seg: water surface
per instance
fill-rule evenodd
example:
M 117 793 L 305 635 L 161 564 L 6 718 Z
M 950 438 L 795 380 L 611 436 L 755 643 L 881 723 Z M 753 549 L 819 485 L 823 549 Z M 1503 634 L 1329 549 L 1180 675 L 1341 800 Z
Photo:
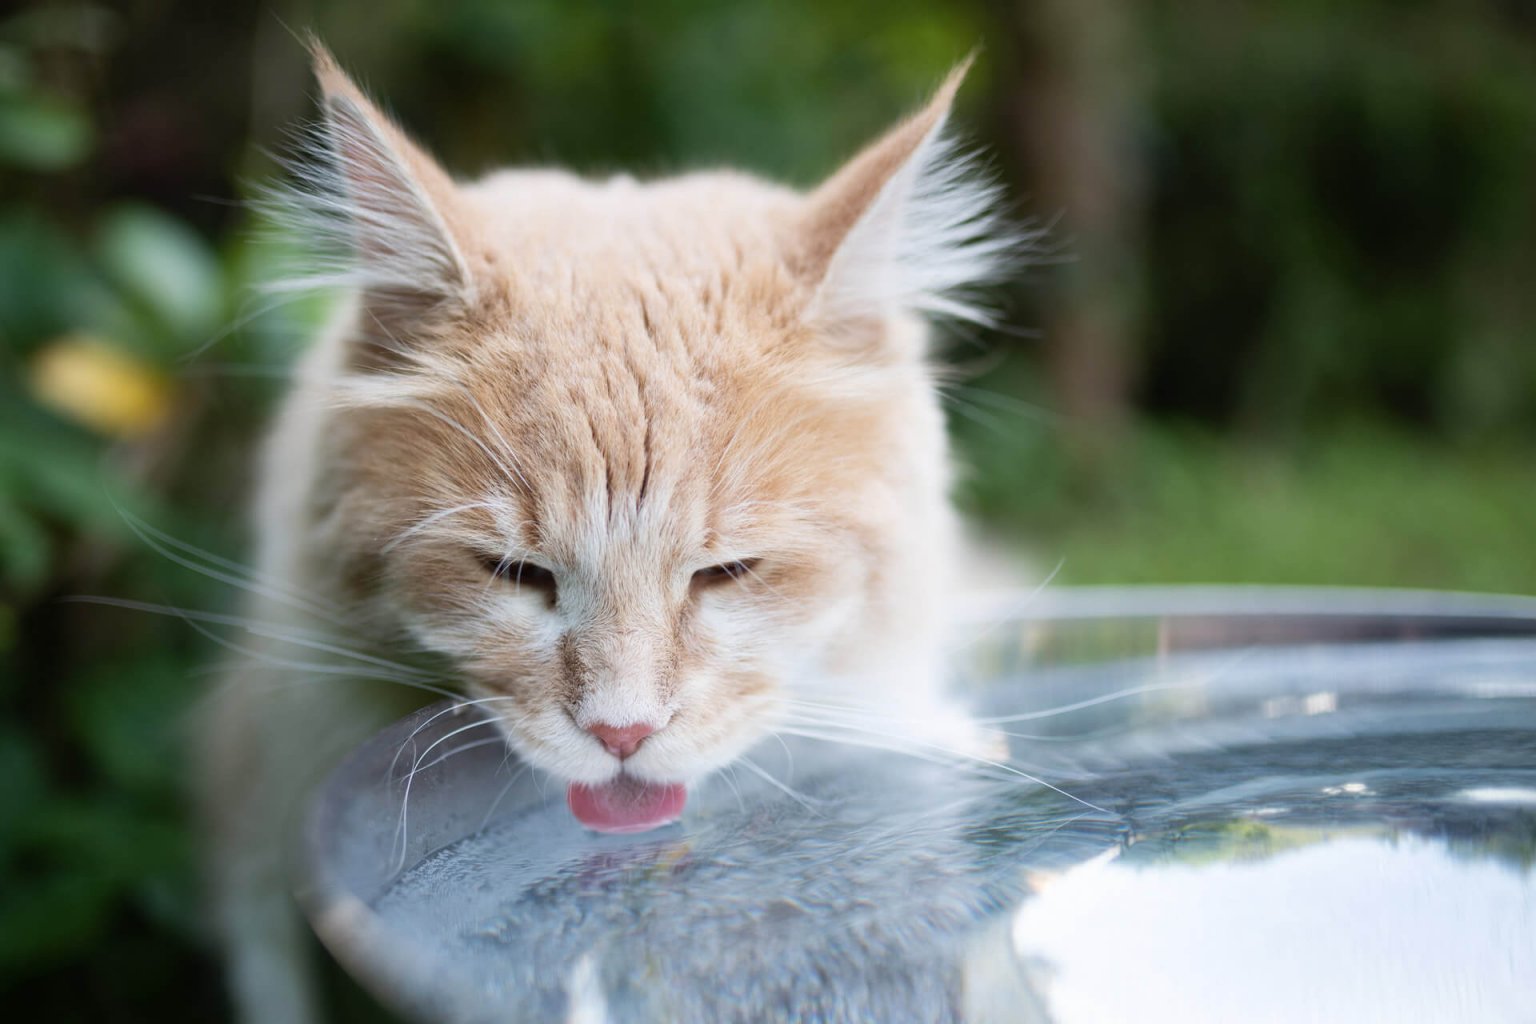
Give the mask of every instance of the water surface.
M 405 869 L 397 874 L 401 788 L 383 769 L 422 717 L 379 739 L 333 786 L 316 924 L 345 961 L 397 1002 L 432 1020 L 729 1021 L 1532 1020 L 1536 1003 L 1536 640 L 1494 635 L 1331 644 L 1203 643 L 1185 650 L 1153 635 L 1150 654 L 1104 659 L 1102 637 L 1079 649 L 1034 625 L 999 640 L 965 689 L 977 713 L 1009 732 L 1010 772 L 943 765 L 899 753 L 788 739 L 758 749 L 752 759 L 792 794 L 741 770 L 701 788 L 678 824 L 642 836 L 594 836 L 572 821 L 559 789 L 521 771 L 493 747 L 466 749 L 415 778 Z M 464 720 L 449 715 L 409 741 L 414 751 Z

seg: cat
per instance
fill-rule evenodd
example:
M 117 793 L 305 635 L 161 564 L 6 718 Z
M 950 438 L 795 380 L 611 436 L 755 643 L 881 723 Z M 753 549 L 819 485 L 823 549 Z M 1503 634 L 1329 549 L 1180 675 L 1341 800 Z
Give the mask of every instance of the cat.
M 943 131 L 968 62 L 952 72 L 930 101 L 806 194 L 730 170 L 643 182 L 523 169 L 458 183 L 384 116 L 317 43 L 312 49 L 324 114 L 314 138 L 318 161 L 283 203 L 299 228 L 341 253 L 304 282 L 342 288 L 345 306 L 303 358 L 265 448 L 256 514 L 258 571 L 249 610 L 257 639 L 237 653 L 203 730 L 201 785 L 232 991 L 245 1021 L 314 1020 L 304 929 L 288 896 L 288 852 L 304 794 L 350 745 L 431 694 L 457 694 L 489 711 L 515 754 L 566 786 L 571 813 L 588 827 L 614 832 L 656 827 L 683 813 L 688 789 L 778 729 L 914 736 L 945 749 L 964 722 L 940 697 L 944 613 L 959 530 L 949 496 L 952 472 L 926 317 L 986 320 L 974 291 L 1006 269 L 1019 240 L 999 225 L 997 192 L 959 159 Z

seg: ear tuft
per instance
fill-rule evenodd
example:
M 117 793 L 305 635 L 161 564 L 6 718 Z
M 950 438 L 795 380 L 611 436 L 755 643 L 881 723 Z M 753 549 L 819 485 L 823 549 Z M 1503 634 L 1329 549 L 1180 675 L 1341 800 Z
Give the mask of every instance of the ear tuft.
M 997 212 L 1003 189 L 980 174 L 974 158 L 961 153 L 945 133 L 953 99 L 973 59 L 969 57 L 951 72 L 927 105 L 856 156 L 811 195 L 802 234 L 809 271 L 817 285 L 810 317 L 829 327 L 881 318 L 904 310 L 984 323 L 993 322 L 993 313 L 976 297 L 979 288 L 1000 278 L 1032 239 L 1007 225 Z
M 461 251 L 464 227 L 455 214 L 456 190 L 447 174 L 374 105 L 313 36 L 307 42 L 321 94 L 323 120 L 301 138 L 300 157 L 292 163 L 293 183 L 265 203 L 282 223 L 310 241 L 320 253 L 310 270 L 276 286 L 280 289 L 344 286 L 357 289 L 392 312 L 403 310 L 421 312 L 473 302 L 474 281 Z

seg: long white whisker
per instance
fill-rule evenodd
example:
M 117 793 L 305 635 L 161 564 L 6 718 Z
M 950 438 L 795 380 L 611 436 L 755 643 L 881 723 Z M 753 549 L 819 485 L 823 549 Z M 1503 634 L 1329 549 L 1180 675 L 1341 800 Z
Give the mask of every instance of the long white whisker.
M 973 719 L 977 725 L 998 725 L 1049 718 L 1145 694 L 1203 686 L 1208 680 L 1202 679 L 1168 683 L 1156 683 L 1127 688 L 1092 698 L 1039 710 L 1008 715 Z M 873 717 L 886 722 L 923 722 L 922 718 L 895 716 L 866 707 L 852 704 L 843 705 L 819 703 L 787 698 L 785 704 L 829 714 L 843 712 L 851 716 Z
M 515 451 L 474 394 L 460 381 L 454 381 L 456 385 L 480 416 L 482 421 L 494 436 L 502 453 L 510 461 L 512 470 L 525 489 L 531 489 L 526 478 L 521 471 Z
M 498 743 L 504 744 L 505 740 L 501 735 L 472 741 L 456 747 L 449 751 L 439 755 L 431 761 L 418 767 L 413 768 L 410 773 L 411 777 L 430 769 L 452 757 L 472 749 Z
M 407 678 L 393 672 L 369 672 L 354 666 L 302 661 L 284 658 L 240 644 L 219 635 L 199 623 L 198 619 L 204 617 L 179 609 L 156 609 L 157 613 L 179 617 L 190 629 L 221 648 L 243 655 L 263 664 L 316 676 L 334 676 L 363 681 L 385 682 L 450 698 L 459 697 L 456 692 L 421 680 L 436 680 L 441 677 L 422 675 L 420 680 Z M 285 642 L 298 643 L 290 639 Z
M 405 738 L 400 745 L 386 772 L 386 777 L 393 777 L 398 761 L 406 746 L 422 731 L 446 715 L 457 713 L 467 708 L 493 703 L 515 701 L 513 697 L 505 695 L 495 695 L 480 698 L 466 699 L 455 699 L 453 704 L 436 712 L 417 725 Z M 486 719 L 486 721 L 495 721 L 495 719 Z
M 482 440 L 459 421 L 425 402 L 406 402 L 405 404 L 424 412 L 456 430 L 478 448 L 491 461 L 492 465 L 506 477 L 508 481 L 519 485 L 526 490 L 527 485 L 520 472 L 504 464 L 500 458 Z
M 734 765 L 728 764 L 722 766 L 716 773 L 723 783 L 729 786 L 737 801 L 739 810 L 742 814 L 746 814 L 746 806 L 738 783 L 735 778 Z
M 1062 557 L 1043 580 L 1024 594 L 1000 609 L 994 607 L 986 609 L 988 620 L 982 628 L 969 634 L 957 650 L 977 646 L 1005 624 L 1016 623 L 1018 618 L 1055 580 L 1064 568 L 1066 559 Z
M 1108 816 L 1114 816 L 1113 812 L 1074 795 L 1045 780 L 1006 763 L 996 761 L 984 756 L 957 750 L 913 737 L 885 734 L 843 723 L 835 727 L 887 741 L 884 746 L 874 743 L 859 744 L 853 739 L 846 740 L 855 745 L 869 745 L 911 755 L 915 752 L 899 745 L 893 745 L 890 741 L 897 741 L 950 757 L 953 763 L 980 764 L 1009 774 L 1018 776 L 1076 802 Z M 798 731 L 793 727 L 785 727 L 782 731 L 792 734 L 829 741 L 839 741 L 838 737 L 824 733 L 811 734 L 805 731 Z
M 403 678 L 389 674 L 370 673 L 351 666 L 305 662 L 283 658 L 239 644 L 222 637 L 192 619 L 184 619 L 185 625 L 219 647 L 251 658 L 265 665 L 320 676 L 333 676 L 356 680 L 385 682 L 450 698 L 457 696 L 454 691 L 427 683 Z M 282 687 L 277 687 L 268 692 L 276 692 Z
M 260 582 L 270 582 L 252 567 L 221 556 L 180 539 L 156 527 L 125 509 L 117 508 L 119 515 L 137 532 L 141 531 L 187 555 L 199 558 L 216 566 Z M 305 600 L 301 594 L 292 592 L 297 599 Z
M 788 743 L 776 731 L 769 734 L 781 746 L 785 753 L 787 762 L 786 773 L 786 777 L 793 777 L 794 773 L 794 755 Z
M 502 801 L 516 782 L 529 770 L 530 766 L 525 763 L 515 772 L 511 776 L 490 804 L 475 831 L 477 833 L 484 830 Z M 506 765 L 505 758 L 501 764 Z M 510 745 L 508 749 L 510 755 Z
M 986 725 L 1005 724 L 1049 718 L 1100 705 L 1152 693 L 1198 687 L 1204 684 L 1204 680 L 1191 680 L 1182 682 L 1153 684 L 1127 688 L 1100 696 L 1036 711 L 993 717 L 976 719 L 977 724 Z
M 168 605 L 124 599 L 84 595 L 77 595 L 64 600 L 173 616 L 189 621 L 199 621 L 241 629 L 255 636 L 340 656 L 365 664 L 374 665 L 403 676 L 431 680 L 439 678 L 398 662 L 359 652 L 319 639 L 319 635 L 280 631 L 265 623 L 236 616 L 205 612 L 197 612 Z
M 477 501 L 435 511 L 402 530 L 380 548 L 381 553 L 387 554 L 411 537 L 427 529 L 444 519 L 474 509 L 493 509 L 499 507 L 493 502 Z
M 342 624 L 332 611 L 290 590 L 263 582 L 244 569 L 223 570 L 199 564 L 171 549 L 172 544 L 184 551 L 213 559 L 217 557 L 169 537 L 119 508 L 119 513 L 132 532 L 150 549 L 175 564 L 206 577 L 289 606 L 295 607 L 337 625 Z
M 746 573 L 761 584 L 767 591 L 779 601 L 787 605 L 792 603 L 789 598 L 768 582 L 758 573 L 750 565 L 744 564 Z
M 825 801 L 815 800 L 797 791 L 774 777 L 768 772 L 746 757 L 740 757 L 737 763 L 785 794 L 798 803 L 807 810 L 815 810 L 817 805 L 825 806 Z
M 415 776 L 423 760 L 440 744 L 464 732 L 474 729 L 497 724 L 497 719 L 488 718 L 476 721 L 452 730 L 435 740 L 414 759 L 411 771 L 404 778 L 404 789 L 402 797 L 398 828 L 399 844 L 399 854 L 394 870 L 398 872 L 404 868 L 408 847 L 408 811 L 411 792 Z
M 290 293 L 272 296 L 271 301 L 259 305 L 254 309 L 235 315 L 225 326 L 214 332 L 204 341 L 180 357 L 177 362 L 185 364 L 204 354 L 220 342 L 242 330 L 251 323 L 265 316 L 305 298 L 303 294 Z

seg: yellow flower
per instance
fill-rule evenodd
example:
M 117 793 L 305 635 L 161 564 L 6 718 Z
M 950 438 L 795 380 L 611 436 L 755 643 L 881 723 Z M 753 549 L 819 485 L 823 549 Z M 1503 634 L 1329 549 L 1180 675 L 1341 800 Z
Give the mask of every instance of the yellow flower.
M 33 360 L 28 379 L 33 396 L 41 404 L 100 433 L 118 437 L 139 436 L 151 430 L 162 421 L 170 408 L 171 384 L 161 373 L 100 339 L 84 334 L 66 334 L 49 343 Z

